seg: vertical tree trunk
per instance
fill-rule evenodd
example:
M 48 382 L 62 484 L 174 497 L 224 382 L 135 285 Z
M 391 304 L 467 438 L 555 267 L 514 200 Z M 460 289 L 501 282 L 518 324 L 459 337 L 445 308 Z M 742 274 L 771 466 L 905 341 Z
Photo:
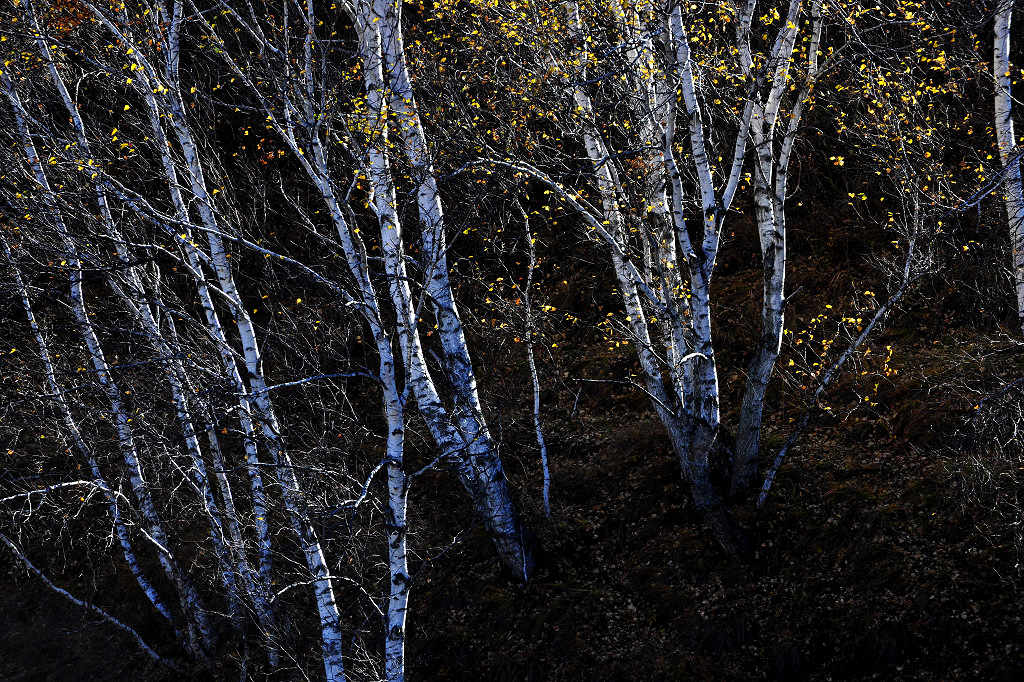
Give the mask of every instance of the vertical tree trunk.
M 480 414 L 477 396 L 468 402 L 456 395 L 456 407 L 452 414 L 444 407 L 427 366 L 416 323 L 419 308 L 414 303 L 409 285 L 394 194 L 394 184 L 386 152 L 372 148 L 387 138 L 387 120 L 383 113 L 388 95 L 380 33 L 382 16 L 374 15 L 373 0 L 359 1 L 349 6 L 359 35 L 364 83 L 367 91 L 366 146 L 355 151 L 371 183 L 371 206 L 377 215 L 385 256 L 384 269 L 402 351 L 402 359 L 414 397 L 444 457 L 454 460 L 461 481 L 495 543 L 500 557 L 515 572 L 527 578 L 533 567 L 532 549 L 512 500 L 499 458 Z M 366 252 L 357 227 L 349 222 L 347 208 L 334 189 L 313 95 L 323 86 L 314 79 L 319 67 L 313 68 L 314 33 L 307 31 L 304 43 L 304 67 L 300 74 L 293 73 L 289 61 L 277 66 L 285 72 L 267 78 L 278 88 L 276 108 L 260 89 L 261 81 L 253 79 L 226 49 L 222 53 L 227 64 L 259 99 L 270 126 L 276 130 L 320 192 L 325 201 L 358 291 L 353 302 L 363 314 L 382 358 L 391 356 L 390 336 L 371 278 Z M 272 45 L 255 26 L 243 24 L 251 37 L 267 47 L 268 53 L 281 56 L 285 53 Z M 306 22 L 313 27 L 312 5 L 306 5 Z M 472 366 L 465 361 L 458 365 L 471 373 Z M 207 32 L 216 36 L 215 28 L 206 21 Z M 478 405 L 465 410 L 462 406 L 475 401 Z M 475 383 L 467 395 L 476 396 Z M 453 380 L 454 386 L 470 384 Z M 288 26 L 283 31 L 288 40 Z
M 535 240 L 529 225 L 529 219 L 526 212 L 520 208 L 523 216 L 528 253 L 528 273 L 523 290 L 523 306 L 525 313 L 525 337 L 528 365 L 531 377 L 533 396 L 533 417 L 536 436 L 541 458 L 543 480 L 542 495 L 543 505 L 547 518 L 551 519 L 550 492 L 551 481 L 547 449 L 541 421 L 541 387 L 535 360 L 533 336 L 535 332 L 531 303 L 534 274 L 536 267 L 536 257 Z
M 738 428 L 729 494 L 737 496 L 749 490 L 756 481 L 758 470 L 765 395 L 781 349 L 784 327 L 784 297 L 787 260 L 785 203 L 787 190 L 789 160 L 802 117 L 805 103 L 809 98 L 818 74 L 818 50 L 822 23 L 821 0 L 813 0 L 810 11 L 811 29 L 806 76 L 794 102 L 780 145 L 776 139 L 776 129 L 783 96 L 790 87 L 790 72 L 797 35 L 801 2 L 790 0 L 785 26 L 780 32 L 772 56 L 773 76 L 770 89 L 764 102 L 755 102 L 751 131 L 756 151 L 753 174 L 755 210 L 762 253 L 763 285 L 761 333 L 749 368 Z
M 1011 0 L 997 0 L 994 31 L 993 75 L 995 82 L 995 127 L 1001 163 L 1006 170 L 1003 183 L 1004 199 L 1007 215 L 1012 257 L 1011 265 L 1018 312 L 1018 329 L 1024 334 L 1024 183 L 1022 183 L 1021 164 L 1012 115 L 1012 96 L 1011 92 L 1012 78 L 1010 70 L 1011 30 L 1012 18 L 1015 2 Z
M 404 467 L 404 413 L 401 398 L 393 379 L 385 382 L 385 394 L 384 398 L 388 429 L 387 446 L 387 530 L 389 577 L 389 591 L 386 615 L 385 652 L 385 671 L 387 682 L 404 682 L 406 629 L 410 583 L 407 553 L 407 515 L 408 483 Z
M 762 159 L 759 151 L 759 168 L 755 182 L 755 210 L 759 227 L 763 269 L 763 295 L 761 311 L 761 335 L 750 364 L 737 433 L 730 494 L 737 495 L 749 489 L 758 473 L 760 437 L 762 428 L 764 401 L 768 385 L 781 349 L 784 323 L 783 305 L 786 263 L 786 242 L 785 223 L 776 221 L 776 213 L 769 183 L 774 177 L 772 159 Z M 763 176 L 766 167 L 771 174 L 767 180 Z

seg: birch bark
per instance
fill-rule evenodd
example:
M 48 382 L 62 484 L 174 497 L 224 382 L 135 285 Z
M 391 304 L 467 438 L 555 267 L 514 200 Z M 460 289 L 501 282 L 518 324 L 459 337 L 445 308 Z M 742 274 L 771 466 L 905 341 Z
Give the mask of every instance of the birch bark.
M 748 490 L 757 478 L 765 394 L 780 351 L 784 326 L 786 255 L 786 219 L 785 204 L 788 185 L 788 168 L 794 142 L 800 127 L 805 106 L 811 95 L 818 76 L 818 52 L 822 26 L 821 1 L 813 0 L 810 13 L 811 31 L 805 76 L 780 140 L 775 139 L 782 97 L 790 87 L 790 71 L 798 30 L 800 3 L 793 0 L 790 4 L 785 25 L 773 55 L 775 67 L 772 86 L 763 105 L 757 104 L 752 120 L 751 130 L 755 151 L 754 188 L 755 210 L 762 252 L 763 288 L 761 334 L 751 362 L 738 425 L 730 493 L 735 496 Z
M 427 366 L 417 326 L 416 312 L 406 267 L 394 182 L 389 160 L 384 150 L 387 145 L 387 86 L 383 70 L 386 62 L 380 27 L 383 8 L 366 0 L 359 0 L 354 7 L 367 103 L 367 129 L 373 132 L 365 151 L 366 170 L 373 190 L 371 202 L 380 227 L 382 250 L 391 301 L 396 313 L 399 341 L 411 388 L 434 439 L 444 455 L 454 459 L 461 482 L 469 494 L 478 514 L 484 522 L 505 564 L 524 580 L 528 580 L 534 568 L 531 539 L 523 525 L 512 499 L 500 460 L 478 412 L 479 403 L 452 420 L 441 400 Z M 449 341 L 462 337 L 462 343 L 445 350 L 457 355 L 466 350 L 448 286 L 449 307 L 443 302 L 448 279 L 446 266 L 438 269 L 427 288 L 429 296 L 431 287 L 441 296 L 439 320 L 447 319 Z M 472 367 L 460 361 L 457 370 L 471 379 Z M 466 380 L 459 390 L 475 393 L 475 381 Z M 440 213 L 431 213 L 432 201 L 424 213 L 440 221 Z M 436 185 L 431 185 L 424 193 L 436 199 Z
M 1020 150 L 1015 136 L 1012 107 L 1012 83 L 1010 59 L 1012 18 L 1015 4 L 1014 0 L 998 0 L 995 15 L 993 61 L 993 75 L 995 82 L 995 126 L 1001 164 L 1006 169 L 1003 182 L 1004 202 L 1007 215 L 1012 257 L 1012 272 L 1018 312 L 1018 326 L 1024 334 L 1024 185 L 1021 172 Z

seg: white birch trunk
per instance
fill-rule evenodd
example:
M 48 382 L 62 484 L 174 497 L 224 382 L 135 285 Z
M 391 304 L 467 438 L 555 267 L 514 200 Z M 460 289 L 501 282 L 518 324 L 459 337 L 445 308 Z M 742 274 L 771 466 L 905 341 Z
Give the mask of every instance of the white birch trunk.
M 1012 112 L 1012 81 L 1010 60 L 1012 15 L 1015 4 L 1014 0 L 997 0 L 994 30 L 993 73 L 995 84 L 995 127 L 1001 162 L 1005 170 L 1003 183 L 1004 201 L 1007 214 L 1012 257 L 1012 273 L 1018 312 L 1018 328 L 1024 334 L 1024 186 L 1022 182 L 1020 150 L 1016 140 Z
M 371 201 L 381 227 L 390 299 L 396 311 L 398 335 L 410 386 L 443 456 L 456 461 L 460 478 L 496 544 L 500 555 L 507 565 L 521 575 L 528 576 L 533 564 L 532 554 L 495 453 L 486 444 L 491 443 L 474 410 L 457 410 L 454 423 L 442 402 L 428 370 L 415 322 L 417 313 L 408 284 L 400 235 L 390 226 L 399 226 L 393 200 L 381 199 L 395 192 L 386 156 L 371 149 L 364 151 L 364 171 L 368 174 L 374 197 Z M 354 302 L 366 320 L 381 360 L 381 381 L 395 366 L 390 334 L 383 320 L 380 303 L 371 280 L 366 251 L 334 187 L 319 122 L 312 98 L 318 87 L 313 81 L 312 54 L 313 34 L 307 30 L 304 46 L 304 78 L 297 78 L 286 60 L 284 83 L 277 84 L 282 112 L 276 109 L 226 49 L 222 53 L 230 69 L 256 94 L 271 126 L 276 130 L 320 192 L 325 201 L 359 294 Z M 386 126 L 382 113 L 386 97 L 379 23 L 359 18 L 374 9 L 369 1 L 347 6 L 360 33 L 360 45 L 366 47 L 361 57 L 372 110 L 365 115 L 370 132 Z M 282 55 L 255 26 L 241 22 L 247 33 L 274 55 Z M 465 453 L 476 449 L 484 453 L 481 462 L 470 462 Z M 307 6 L 307 28 L 315 24 L 311 6 Z M 204 26 L 212 36 L 217 33 L 208 21 Z
M 388 429 L 386 458 L 387 462 L 387 512 L 389 583 L 389 591 L 386 614 L 385 653 L 385 675 L 388 682 L 405 682 L 405 644 L 410 582 L 407 553 L 407 516 L 408 482 L 404 467 L 404 414 L 402 400 L 393 381 L 386 381 L 385 386 L 385 407 Z
M 740 414 L 731 482 L 731 495 L 739 495 L 750 488 L 757 476 L 765 395 L 780 352 L 784 326 L 786 255 L 786 225 L 785 202 L 788 185 L 788 167 L 793 144 L 801 122 L 805 103 L 809 98 L 818 74 L 818 50 L 822 24 L 821 2 L 814 0 L 811 9 L 811 31 L 806 78 L 797 95 L 780 144 L 776 143 L 776 130 L 782 98 L 789 87 L 789 75 L 798 29 L 800 2 L 791 0 L 785 26 L 773 54 L 774 78 L 765 105 L 756 107 L 751 127 L 755 148 L 754 192 L 756 221 L 758 225 L 763 265 L 763 289 L 761 334 L 750 366 Z
M 421 122 L 406 62 L 401 24 L 402 3 L 398 0 L 373 0 L 373 14 L 382 20 L 381 41 L 383 64 L 388 81 L 380 84 L 390 92 L 389 103 L 398 121 L 399 145 L 411 165 L 416 189 L 424 252 L 424 287 L 436 317 L 439 337 L 447 364 L 447 375 L 454 387 L 456 395 L 456 415 L 471 452 L 481 461 L 489 459 L 496 476 L 503 476 L 500 461 L 484 420 L 473 369 L 462 325 L 452 293 L 447 260 L 447 243 L 444 226 L 443 210 L 428 143 Z
M 529 225 L 529 219 L 526 212 L 522 211 L 524 222 L 528 253 L 528 272 L 523 292 L 523 304 L 525 312 L 525 341 L 527 349 L 527 357 L 533 392 L 533 415 L 535 431 L 541 458 L 543 480 L 542 495 L 543 505 L 547 518 L 551 519 L 550 492 L 551 481 L 547 449 L 541 422 L 541 388 L 534 355 L 534 324 L 531 303 L 531 297 L 534 273 L 536 268 L 536 255 L 535 240 Z

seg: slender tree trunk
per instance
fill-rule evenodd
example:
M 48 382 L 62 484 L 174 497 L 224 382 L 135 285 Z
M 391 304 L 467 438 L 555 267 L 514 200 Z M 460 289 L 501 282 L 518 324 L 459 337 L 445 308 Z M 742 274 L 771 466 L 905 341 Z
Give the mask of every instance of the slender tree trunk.
M 784 329 L 785 279 L 787 265 L 785 204 L 788 185 L 789 162 L 805 108 L 810 99 L 819 71 L 818 56 L 822 27 L 822 4 L 820 0 L 812 0 L 810 10 L 811 31 L 807 55 L 807 72 L 793 104 L 780 144 L 776 139 L 776 129 L 783 96 L 792 86 L 789 76 L 798 29 L 800 1 L 791 0 L 785 26 L 779 35 L 773 55 L 774 70 L 771 88 L 763 104 L 756 102 L 750 127 L 755 147 L 754 188 L 755 210 L 762 253 L 763 287 L 761 334 L 748 370 L 747 384 L 742 403 L 729 494 L 736 497 L 749 490 L 757 480 L 765 395 L 780 352 Z
M 543 477 L 542 498 L 546 517 L 551 519 L 550 492 L 551 480 L 547 449 L 541 421 L 541 386 L 534 355 L 534 324 L 531 303 L 533 280 L 536 267 L 536 257 L 535 240 L 530 229 L 528 215 L 523 211 L 528 253 L 528 272 L 523 292 L 523 305 L 526 317 L 525 340 L 533 393 L 533 420 L 538 446 L 540 451 Z
M 993 74 L 995 82 L 995 127 L 1001 163 L 1005 169 L 1003 187 L 1012 255 L 1012 272 L 1018 312 L 1018 328 L 1024 334 L 1024 185 L 1022 181 L 1020 153 L 1015 135 L 1012 114 L 1012 81 L 1010 60 L 1012 15 L 1015 4 L 1014 0 L 998 0 L 994 30 Z
M 387 506 L 389 589 L 386 617 L 385 650 L 385 671 L 387 682 L 403 682 L 405 678 L 405 657 L 406 623 L 410 585 L 407 554 L 407 515 L 408 483 L 404 467 L 404 414 L 401 398 L 392 379 L 385 384 L 385 407 L 389 432 L 387 440 Z
M 387 138 L 387 118 L 382 115 L 387 94 L 380 32 L 383 15 L 374 15 L 373 0 L 359 1 L 348 7 L 357 26 L 368 104 L 365 146 L 357 150 L 372 189 L 371 203 L 381 229 L 381 242 L 385 255 L 385 273 L 402 351 L 402 357 L 417 404 L 445 458 L 454 459 L 462 483 L 496 545 L 503 562 L 519 574 L 528 577 L 533 565 L 532 552 L 491 440 L 477 408 L 463 410 L 456 395 L 456 409 L 451 413 L 444 407 L 428 369 L 416 325 L 419 306 L 414 306 L 407 275 L 394 194 L 394 183 L 386 153 L 373 148 Z M 351 302 L 363 313 L 381 357 L 390 356 L 390 338 L 370 275 L 365 247 L 333 185 L 313 95 L 318 91 L 313 64 L 313 32 L 305 33 L 303 71 L 294 73 L 287 58 L 281 66 L 285 73 L 277 83 L 279 101 L 276 106 L 262 93 L 259 82 L 253 80 L 226 49 L 222 53 L 229 67 L 257 95 L 272 128 L 276 130 L 324 197 L 358 292 Z M 242 22 L 248 34 L 279 58 L 285 53 L 269 43 L 258 27 Z M 316 25 L 311 5 L 306 6 L 308 26 Z M 206 21 L 206 31 L 216 36 L 215 28 Z M 283 33 L 287 42 L 289 32 L 287 19 Z M 311 121 L 310 125 L 296 125 L 300 121 Z M 472 369 L 471 364 L 461 363 L 462 368 Z
M 231 307 L 242 346 L 248 389 L 240 391 L 259 416 L 261 431 L 268 444 L 277 479 L 281 485 L 284 502 L 313 580 L 313 591 L 321 625 L 323 661 L 328 682 L 338 682 L 345 679 L 342 654 L 343 640 L 340 616 L 326 560 L 318 538 L 307 517 L 299 483 L 289 455 L 284 448 L 277 420 L 269 397 L 255 330 L 235 285 L 219 225 L 213 208 L 197 146 L 191 133 L 182 96 L 178 70 L 184 5 L 178 0 L 173 3 L 170 23 L 158 26 L 156 32 L 164 38 L 163 49 L 165 61 L 163 94 L 167 109 L 161 111 L 170 121 L 184 159 L 187 184 L 195 200 L 196 209 L 206 233 L 212 265 L 221 291 Z M 94 16 L 126 44 L 131 43 L 118 26 L 99 10 L 92 8 Z M 135 47 L 133 51 L 149 78 L 159 81 L 160 76 Z
M 141 637 L 137 631 L 96 605 L 78 598 L 66 590 L 55 585 L 40 569 L 35 566 L 13 542 L 5 535 L 0 534 L 0 543 L 4 544 L 27 569 L 38 577 L 52 590 L 73 603 L 95 614 L 105 621 L 113 625 L 133 638 L 140 648 L 155 661 L 174 670 L 180 670 L 176 664 L 160 655 Z
M 320 619 L 323 663 L 328 682 L 339 682 L 345 679 L 342 651 L 343 637 L 340 614 L 330 577 L 330 572 L 320 542 L 307 516 L 299 482 L 290 457 L 284 447 L 276 415 L 270 400 L 263 371 L 261 354 L 253 325 L 235 284 L 217 220 L 215 216 L 198 152 L 186 119 L 178 75 L 179 35 L 183 4 L 178 0 L 174 3 L 173 18 L 168 34 L 167 69 L 170 91 L 168 95 L 172 124 L 185 159 L 188 179 L 202 223 L 207 229 L 207 240 L 218 283 L 232 305 L 236 328 L 240 337 L 252 403 L 259 415 L 263 434 L 268 443 L 287 511 L 303 552 L 308 569 L 314 578 L 313 591 Z
M 749 368 L 736 439 L 736 451 L 734 459 L 730 494 L 737 495 L 748 490 L 757 477 L 765 394 L 780 351 L 784 324 L 783 306 L 786 264 L 786 241 L 785 222 L 780 223 L 775 219 L 785 214 L 774 211 L 774 197 L 770 195 L 769 179 L 764 179 L 762 173 L 772 171 L 772 159 L 759 159 L 759 169 L 755 182 L 755 207 L 762 249 L 763 277 L 762 323 L 761 335 Z

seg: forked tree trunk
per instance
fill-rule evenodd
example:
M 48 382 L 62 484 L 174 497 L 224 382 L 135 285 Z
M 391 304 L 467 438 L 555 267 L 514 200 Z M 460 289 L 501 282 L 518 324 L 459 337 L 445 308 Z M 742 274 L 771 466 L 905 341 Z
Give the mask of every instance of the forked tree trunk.
M 436 269 L 425 288 L 436 301 L 439 324 L 444 317 L 448 326 L 446 352 L 457 358 L 447 369 L 455 372 L 456 392 L 464 397 L 456 400 L 456 416 L 454 423 L 442 402 L 427 366 L 417 325 L 416 307 L 410 289 L 402 238 L 402 226 L 398 216 L 396 191 L 389 158 L 383 150 L 387 148 L 385 105 L 388 86 L 383 71 L 386 62 L 380 24 L 387 24 L 387 8 L 364 0 L 358 0 L 354 9 L 367 99 L 367 126 L 373 133 L 366 149 L 366 171 L 373 190 L 371 202 L 380 226 L 382 250 L 391 300 L 396 313 L 399 340 L 413 394 L 439 448 L 454 461 L 460 478 L 505 564 L 525 581 L 533 574 L 534 562 L 531 536 L 527 533 L 512 498 L 500 459 L 483 422 L 463 336 L 451 296 L 446 264 Z M 441 216 L 435 186 L 431 179 L 426 190 L 421 184 L 421 216 L 425 216 L 425 239 L 438 239 Z

